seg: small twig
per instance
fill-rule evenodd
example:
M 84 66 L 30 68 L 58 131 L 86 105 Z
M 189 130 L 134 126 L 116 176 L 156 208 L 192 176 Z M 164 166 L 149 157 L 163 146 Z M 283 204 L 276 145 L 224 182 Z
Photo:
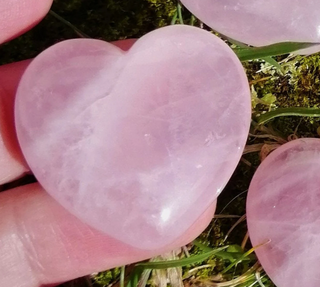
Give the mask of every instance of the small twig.
M 242 251 L 243 250 L 245 249 L 245 246 L 248 240 L 249 236 L 248 232 L 246 232 L 246 234 L 241 244 Z
M 215 265 L 211 264 L 207 264 L 199 266 L 198 266 L 189 270 L 184 276 L 183 279 L 184 280 L 191 276 L 195 273 L 202 269 L 215 267 Z
M 268 138 L 276 141 L 283 144 L 287 142 L 286 140 L 279 136 L 274 135 L 270 134 L 265 134 L 257 135 L 250 133 L 249 134 L 250 137 L 259 138 Z
M 151 274 L 152 270 L 151 269 L 147 269 L 145 270 L 144 270 L 141 276 L 137 287 L 145 287 L 147 284 Z
M 246 145 L 243 152 L 243 155 L 250 153 L 256 152 L 260 152 L 261 149 L 264 144 L 265 143 L 260 143 L 256 144 Z
M 246 193 L 247 193 L 248 189 L 240 193 L 227 203 L 220 212 L 219 214 L 220 214 L 225 211 L 228 206 L 235 200 L 242 195 Z M 214 221 L 214 225 L 215 224 L 217 219 Z
M 251 85 L 253 85 L 260 82 L 268 80 L 272 78 L 272 76 L 268 76 L 268 77 L 261 78 L 256 80 L 253 80 L 248 83 Z
M 220 273 L 224 274 L 232 268 L 241 262 L 245 258 L 255 251 L 256 249 L 268 244 L 272 241 L 271 240 L 267 240 L 267 241 L 252 248 L 243 254 L 240 258 L 233 262 L 226 268 Z
M 243 157 L 241 157 L 241 162 L 242 162 L 248 166 L 248 167 L 252 167 L 252 163 L 248 160 Z
M 225 242 L 233 230 L 242 222 L 246 220 L 246 214 L 244 214 L 244 215 L 240 217 L 234 225 L 230 228 L 225 237 L 223 241 L 224 242 Z
M 186 257 L 190 257 L 190 254 L 187 247 L 185 246 L 183 246 L 182 249 Z
M 239 218 L 242 216 L 236 215 L 221 214 L 217 214 L 213 216 L 215 217 L 214 218 L 220 219 L 231 218 Z

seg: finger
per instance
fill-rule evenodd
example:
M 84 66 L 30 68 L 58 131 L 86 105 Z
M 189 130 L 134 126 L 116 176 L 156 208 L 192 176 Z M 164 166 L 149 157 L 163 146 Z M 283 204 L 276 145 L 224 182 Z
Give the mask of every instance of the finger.
M 0 267 L 1 273 L 0 286 L 6 286 L 37 287 L 43 284 L 50 284 L 59 283 L 91 273 L 131 263 L 151 257 L 184 245 L 192 240 L 208 225 L 214 213 L 215 204 L 210 207 L 186 233 L 175 242 L 161 250 L 149 251 L 136 249 L 100 233 L 77 219 L 54 201 L 50 196 L 46 194 L 38 184 L 33 184 L 0 194 L 0 252 L 1 256 Z
M 14 118 L 13 114 L 14 108 L 14 102 L 16 90 L 21 77 L 31 60 L 27 60 L 25 61 L 19 62 L 3 66 L 0 66 L 0 168 L 0 184 L 12 181 L 25 173 L 28 169 L 23 157 L 17 141 L 14 124 Z
M 112 42 L 111 43 L 116 46 L 125 51 L 128 51 L 133 45 L 137 40 L 138 39 L 123 39 L 125 40 L 120 40 Z
M 0 43 L 2 43 L 18 36 L 31 28 L 39 22 L 45 15 L 49 10 L 52 3 L 52 0 L 12 0 L 0 0 Z

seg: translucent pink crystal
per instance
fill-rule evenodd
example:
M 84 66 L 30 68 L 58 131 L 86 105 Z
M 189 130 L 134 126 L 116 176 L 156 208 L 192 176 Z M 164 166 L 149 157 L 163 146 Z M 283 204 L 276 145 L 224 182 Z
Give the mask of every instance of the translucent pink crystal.
M 300 42 L 320 42 L 320 19 L 319 15 L 320 7 L 320 1 L 316 0 L 300 1 L 302 0 L 180 0 L 186 7 L 202 21 L 215 30 L 235 40 L 255 46 L 260 46 L 267 45 L 279 42 L 291 41 Z M 309 53 L 320 51 L 320 46 L 316 46 L 303 51 Z
M 16 104 L 16 124 L 18 136 L 23 152 L 32 170 L 45 189 L 68 210 L 92 226 L 122 241 L 139 248 L 149 249 L 162 247 L 178 238 L 214 201 L 229 179 L 241 156 L 247 136 L 250 120 L 250 95 L 247 80 L 242 65 L 229 47 L 222 41 L 210 33 L 197 28 L 186 26 L 170 26 L 152 32 L 138 40 L 127 53 L 101 40 L 79 39 L 66 41 L 55 45 L 42 53 L 31 63 L 23 77 L 18 89 Z
M 247 217 L 249 232 L 252 244 L 256 246 L 271 240 L 269 244 L 257 248 L 256 253 L 264 269 L 278 287 L 316 287 L 320 286 L 319 270 L 320 266 L 320 255 L 318 251 L 320 244 L 320 178 L 319 174 L 320 166 L 320 139 L 299 139 L 283 145 L 266 158 L 259 167 L 255 174 L 250 186 L 247 203 Z

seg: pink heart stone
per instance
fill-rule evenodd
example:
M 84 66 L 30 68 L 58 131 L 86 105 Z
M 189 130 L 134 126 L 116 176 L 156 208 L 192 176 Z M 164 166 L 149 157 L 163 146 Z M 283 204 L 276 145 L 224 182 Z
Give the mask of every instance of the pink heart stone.
M 190 26 L 170 26 L 152 32 L 138 40 L 128 52 L 100 40 L 78 39 L 61 42 L 44 51 L 30 64 L 19 85 L 15 107 L 18 138 L 27 162 L 41 184 L 55 199 L 71 212 L 92 226 L 130 245 L 145 249 L 160 248 L 172 242 L 185 232 L 214 201 L 231 176 L 241 156 L 247 137 L 251 113 L 249 88 L 243 68 L 237 57 L 225 43 L 210 33 Z
M 197 17 L 213 29 L 235 40 L 255 46 L 262 46 L 280 42 L 292 41 L 297 42 L 320 42 L 320 19 L 319 15 L 320 7 L 320 1 L 316 0 L 300 1 L 302 0 L 181 0 L 182 3 Z M 311 53 L 320 51 L 320 46 L 316 46 L 311 48 L 303 50 L 303 53 Z
M 320 139 L 300 139 L 288 143 L 280 147 L 265 159 L 257 170 L 250 185 L 247 203 L 247 218 L 250 237 L 253 247 L 270 240 L 270 243 L 255 249 L 258 258 L 266 272 L 278 287 L 320 287 L 320 281 L 319 271 L 320 265 L 320 255 L 318 251 L 320 244 L 320 178 L 319 174 L 320 166 Z

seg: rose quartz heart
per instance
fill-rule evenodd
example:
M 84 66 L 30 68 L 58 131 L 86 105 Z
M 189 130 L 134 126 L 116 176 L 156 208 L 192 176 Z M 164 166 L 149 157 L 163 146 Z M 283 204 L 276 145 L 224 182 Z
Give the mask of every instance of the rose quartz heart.
M 319 248 L 320 244 L 320 179 L 319 175 L 320 165 L 320 139 L 299 139 L 283 145 L 266 158 L 259 167 L 255 174 L 250 186 L 247 202 L 247 217 L 249 232 L 253 247 L 271 239 L 270 243 L 257 249 L 256 254 L 264 269 L 278 287 L 316 287 L 320 286 L 320 278 L 319 274 L 320 262 Z
M 205 23 L 213 29 L 235 40 L 255 46 L 262 46 L 280 42 L 290 41 L 301 42 L 320 42 L 320 19 L 319 15 L 320 7 L 320 1 L 316 0 L 300 1 L 302 0 L 181 0 L 182 3 L 194 14 Z M 304 53 L 311 53 L 320 51 L 320 46 L 316 46 L 302 51 Z
M 87 39 L 68 40 L 55 45 L 42 53 L 30 64 L 19 85 L 16 103 L 16 124 L 18 136 L 23 152 L 32 170 L 44 188 L 68 210 L 92 226 L 130 245 L 145 249 L 160 248 L 175 240 L 188 229 L 216 198 L 231 176 L 241 156 L 247 136 L 250 120 L 250 96 L 246 75 L 237 57 L 225 43 L 210 33 L 197 28 L 186 26 L 170 26 L 152 32 L 138 40 L 127 53 L 103 41 Z

